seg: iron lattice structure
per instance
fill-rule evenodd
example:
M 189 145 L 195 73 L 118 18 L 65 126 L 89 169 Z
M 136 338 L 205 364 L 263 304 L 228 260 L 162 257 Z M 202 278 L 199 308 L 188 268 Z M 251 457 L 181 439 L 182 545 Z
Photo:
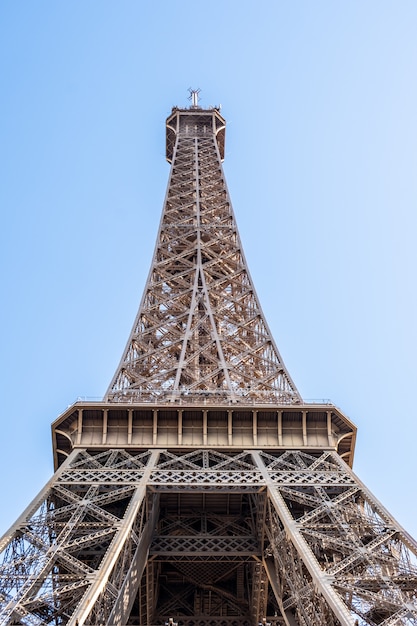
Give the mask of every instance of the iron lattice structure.
M 172 166 L 154 257 L 144 295 L 126 349 L 103 403 L 76 402 L 52 424 L 56 474 L 0 541 L 0 624 L 33 626 L 136 625 L 161 626 L 173 619 L 181 626 L 256 626 L 265 622 L 273 626 L 412 626 L 417 624 L 417 545 L 352 472 L 356 427 L 333 404 L 308 404 L 303 402 L 282 361 L 262 313 L 247 268 L 221 166 L 224 154 L 225 122 L 218 109 L 200 109 L 195 91 L 191 108 L 173 110 L 167 121 L 167 157 Z
M 191 111 L 175 111 L 167 121 L 167 157 L 172 163 L 170 178 L 154 256 L 146 288 L 128 344 L 107 395 L 110 401 L 150 401 L 210 398 L 210 402 L 243 401 L 290 403 L 302 400 L 285 368 L 262 313 L 246 264 L 221 164 L 224 148 L 225 121 L 217 110 L 207 111 L 195 109 Z

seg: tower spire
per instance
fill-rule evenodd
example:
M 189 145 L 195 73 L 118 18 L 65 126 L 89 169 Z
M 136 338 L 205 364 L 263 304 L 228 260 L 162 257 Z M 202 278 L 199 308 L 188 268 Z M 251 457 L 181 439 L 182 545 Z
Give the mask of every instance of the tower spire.
M 217 108 L 203 109 L 198 106 L 198 90 L 190 89 L 191 109 L 174 108 L 166 123 L 167 141 L 167 158 L 172 166 L 152 264 L 138 314 L 120 363 L 106 395 L 106 400 L 152 402 L 160 400 L 169 401 L 195 402 L 205 398 L 208 403 L 246 402 L 289 404 L 301 402 L 301 398 L 281 358 L 265 319 L 248 270 L 221 164 L 224 154 L 225 121 Z

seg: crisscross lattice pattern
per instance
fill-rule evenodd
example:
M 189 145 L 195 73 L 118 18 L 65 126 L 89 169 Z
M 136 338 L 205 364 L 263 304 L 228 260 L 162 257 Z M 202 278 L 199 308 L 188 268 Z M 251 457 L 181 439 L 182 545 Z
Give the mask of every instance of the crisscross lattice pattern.
M 170 400 L 201 401 L 204 396 L 210 403 L 254 400 L 264 402 L 285 403 L 300 402 L 300 397 L 284 366 L 264 318 L 248 272 L 223 174 L 215 132 L 202 132 L 208 120 L 202 115 L 193 129 L 180 127 L 176 141 L 168 189 L 151 270 L 137 318 L 120 365 L 108 392 L 109 401 L 135 400 L 140 401 Z
M 260 455 L 272 480 L 265 527 L 269 542 L 268 549 L 275 563 L 275 574 L 281 585 L 282 611 L 296 614 L 299 625 L 322 624 L 338 626 L 347 607 L 348 615 L 358 618 L 358 625 L 411 626 L 417 623 L 417 572 L 416 543 L 398 527 L 396 523 L 338 457 L 333 453 L 324 453 L 318 457 L 298 451 L 288 451 L 277 457 L 264 453 Z M 328 583 L 340 605 L 337 609 L 322 591 L 317 595 L 317 588 Z M 281 507 L 277 507 L 273 495 L 276 490 L 282 498 Z M 292 524 L 292 539 L 288 535 L 288 523 Z M 304 479 L 306 470 L 310 472 L 309 482 Z M 333 478 L 326 481 L 322 478 L 327 474 Z
M 108 402 L 72 408 L 56 422 L 56 458 L 64 464 L 0 542 L 0 623 L 10 626 L 163 626 L 173 616 L 181 626 L 255 626 L 265 621 L 273 626 L 417 626 L 417 544 L 370 493 L 335 451 L 352 460 L 354 428 L 342 414 L 326 405 L 316 412 L 303 405 L 295 407 L 269 406 L 258 411 L 257 404 L 301 403 L 301 398 L 286 371 L 265 322 L 247 270 L 219 159 L 224 152 L 224 122 L 219 113 L 196 108 L 174 111 L 167 123 L 167 156 L 173 165 L 153 262 L 140 309 L 128 345 L 108 393 Z M 234 402 L 239 407 L 210 406 Z

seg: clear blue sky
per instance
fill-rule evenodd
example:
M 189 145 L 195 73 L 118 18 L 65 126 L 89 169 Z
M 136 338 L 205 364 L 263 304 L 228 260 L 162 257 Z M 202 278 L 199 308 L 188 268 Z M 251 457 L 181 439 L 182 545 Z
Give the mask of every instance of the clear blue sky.
M 52 474 L 50 423 L 78 397 L 102 397 L 118 363 L 136 313 L 150 264 L 169 171 L 164 158 L 164 120 L 173 105 L 187 105 L 187 87 L 201 87 L 202 106 L 220 104 L 228 122 L 225 171 L 248 263 L 265 313 L 285 362 L 304 399 L 329 398 L 359 426 L 355 471 L 408 530 L 417 537 L 416 472 L 417 423 L 415 415 L 417 334 L 416 253 L 417 157 L 417 3 L 413 1 L 230 0 L 220 3 L 133 0 L 45 1 L 4 0 L 0 4 L 0 175 L 2 303 L 1 312 L 1 496 L 0 533 L 7 528 Z

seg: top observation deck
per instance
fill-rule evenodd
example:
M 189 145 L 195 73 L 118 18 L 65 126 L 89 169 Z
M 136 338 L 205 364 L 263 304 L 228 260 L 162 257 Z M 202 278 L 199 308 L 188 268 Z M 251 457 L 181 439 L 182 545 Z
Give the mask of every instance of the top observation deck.
M 166 158 L 169 163 L 172 163 L 175 144 L 179 135 L 191 137 L 202 137 L 214 134 L 218 147 L 221 161 L 224 161 L 225 147 L 225 136 L 226 122 L 220 113 L 220 107 L 215 107 L 204 109 L 195 105 L 189 108 L 184 108 L 173 107 L 171 115 L 166 119 Z

